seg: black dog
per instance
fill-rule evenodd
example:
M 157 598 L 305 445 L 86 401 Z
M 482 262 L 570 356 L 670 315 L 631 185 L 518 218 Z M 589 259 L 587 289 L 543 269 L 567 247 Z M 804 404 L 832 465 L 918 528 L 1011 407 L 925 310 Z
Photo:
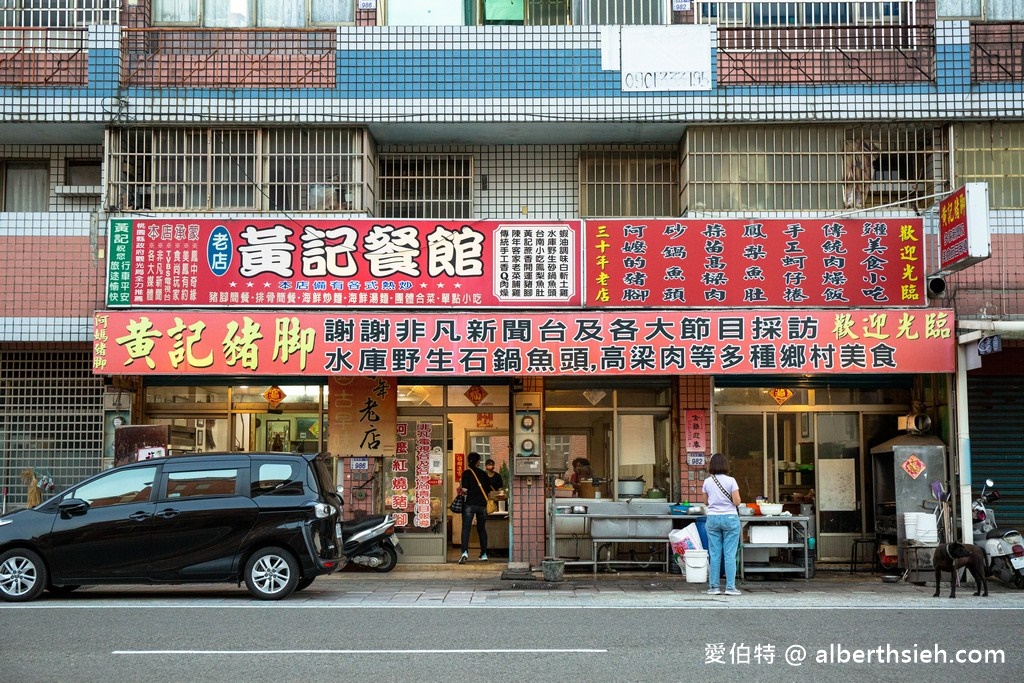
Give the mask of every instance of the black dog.
M 990 574 L 985 564 L 985 551 L 977 545 L 953 542 L 940 545 L 934 550 L 933 558 L 936 586 L 933 597 L 939 597 L 942 571 L 951 572 L 951 589 L 950 598 L 956 598 L 957 571 L 963 567 L 967 567 L 973 578 L 977 589 L 973 595 L 988 597 L 988 589 L 986 576 Z

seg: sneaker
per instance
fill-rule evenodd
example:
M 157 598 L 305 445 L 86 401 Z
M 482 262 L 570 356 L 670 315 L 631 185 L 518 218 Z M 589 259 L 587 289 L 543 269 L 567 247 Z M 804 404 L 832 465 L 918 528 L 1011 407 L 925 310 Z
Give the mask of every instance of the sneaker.
M 707 594 L 710 595 L 720 595 L 722 594 L 721 590 L 717 587 L 713 587 L 708 589 Z
M 489 559 L 487 553 L 484 553 L 480 555 L 479 560 L 482 561 L 486 561 Z
M 742 592 L 734 588 L 724 590 L 724 594 L 728 596 L 738 596 L 742 595 Z
M 459 560 L 459 564 L 464 564 L 468 559 L 468 554 L 467 552 L 463 552 Z

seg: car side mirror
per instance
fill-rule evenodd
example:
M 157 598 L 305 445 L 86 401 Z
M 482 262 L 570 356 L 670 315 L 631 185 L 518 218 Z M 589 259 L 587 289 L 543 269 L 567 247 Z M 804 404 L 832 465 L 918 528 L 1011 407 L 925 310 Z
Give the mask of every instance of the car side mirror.
M 61 501 L 58 506 L 58 510 L 63 518 L 69 518 L 72 516 L 85 514 L 89 508 L 89 503 L 84 500 L 75 498 L 68 498 Z

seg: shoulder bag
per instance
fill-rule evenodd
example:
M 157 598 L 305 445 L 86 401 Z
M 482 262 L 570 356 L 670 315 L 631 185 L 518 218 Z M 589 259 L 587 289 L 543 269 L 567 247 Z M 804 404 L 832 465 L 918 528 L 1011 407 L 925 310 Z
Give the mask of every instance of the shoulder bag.
M 715 475 L 711 475 L 712 479 L 726 498 L 731 502 L 732 498 L 731 496 L 725 489 L 721 484 Z
M 470 470 L 477 482 L 483 496 L 486 501 L 486 510 L 489 515 L 498 511 L 498 506 L 496 501 L 489 499 L 487 493 L 483 488 L 481 483 L 475 471 L 475 468 L 470 468 Z

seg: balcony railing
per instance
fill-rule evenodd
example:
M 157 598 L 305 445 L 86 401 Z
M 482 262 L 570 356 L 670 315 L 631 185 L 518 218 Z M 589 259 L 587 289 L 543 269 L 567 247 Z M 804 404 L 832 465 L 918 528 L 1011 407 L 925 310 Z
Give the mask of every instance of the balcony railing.
M 128 86 L 153 87 L 185 86 L 194 87 L 284 87 L 334 88 L 336 77 L 335 51 L 336 35 L 333 29 L 186 29 L 167 28 L 147 29 L 127 28 L 122 31 L 124 52 L 124 84 Z
M 15 29 L 0 29 L 0 85 L 10 86 L 83 85 L 88 81 L 87 47 L 87 31 L 82 29 L 19 28 Z
M 973 82 L 1020 81 L 1024 80 L 1024 25 L 1017 23 L 972 23 L 970 29 L 971 61 L 972 69 L 971 78 Z
M 843 2 L 823 2 L 811 0 L 795 0 L 787 2 L 695 2 L 694 23 L 719 25 L 719 48 L 723 50 L 764 50 L 813 51 L 834 50 L 857 51 L 900 50 L 916 49 L 916 0 Z

